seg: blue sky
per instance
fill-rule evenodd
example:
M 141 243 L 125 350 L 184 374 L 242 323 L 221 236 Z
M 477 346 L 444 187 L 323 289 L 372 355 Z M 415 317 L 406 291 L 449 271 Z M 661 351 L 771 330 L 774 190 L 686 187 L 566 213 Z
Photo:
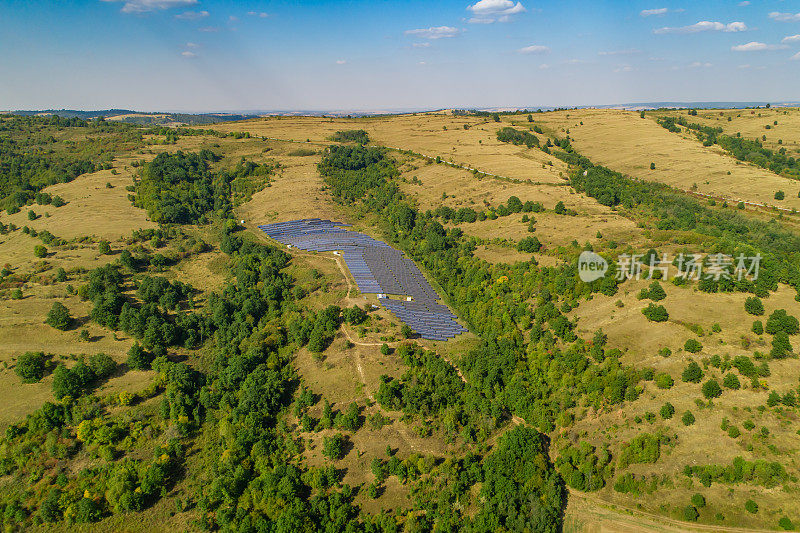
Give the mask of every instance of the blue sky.
M 0 109 L 78 108 L 83 109 L 120 108 L 185 111 L 246 110 L 418 109 L 456 107 L 582 105 L 653 101 L 800 101 L 800 1 L 628 1 L 530 0 L 430 1 L 347 1 L 245 2 L 201 0 L 100 0 L 52 2 L 0 0 Z

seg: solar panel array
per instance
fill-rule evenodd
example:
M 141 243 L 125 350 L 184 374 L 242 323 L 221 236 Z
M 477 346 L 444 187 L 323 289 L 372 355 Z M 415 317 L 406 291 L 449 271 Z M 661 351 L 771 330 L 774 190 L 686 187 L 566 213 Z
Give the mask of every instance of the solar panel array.
M 466 331 L 447 307 L 436 302 L 440 298 L 413 261 L 397 250 L 384 243 L 359 232 L 345 229 L 347 224 L 317 218 L 313 218 L 258 226 L 268 236 L 286 245 L 309 251 L 340 251 L 361 292 L 383 295 L 397 295 L 410 296 L 412 301 L 391 299 L 387 297 L 380 297 L 378 301 L 423 338 L 434 340 L 446 340 Z

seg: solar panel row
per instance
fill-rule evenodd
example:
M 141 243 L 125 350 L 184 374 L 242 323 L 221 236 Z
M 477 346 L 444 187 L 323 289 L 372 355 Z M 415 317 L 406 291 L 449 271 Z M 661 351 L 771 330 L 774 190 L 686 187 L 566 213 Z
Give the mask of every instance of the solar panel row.
M 281 243 L 310 251 L 342 251 L 343 257 L 361 292 L 411 296 L 413 301 L 379 298 L 380 302 L 400 320 L 407 324 L 423 338 L 437 340 L 446 340 L 466 331 L 447 307 L 436 302 L 438 295 L 412 260 L 387 244 L 361 233 L 344 229 L 348 224 L 315 218 L 262 225 L 258 227 L 268 235 Z

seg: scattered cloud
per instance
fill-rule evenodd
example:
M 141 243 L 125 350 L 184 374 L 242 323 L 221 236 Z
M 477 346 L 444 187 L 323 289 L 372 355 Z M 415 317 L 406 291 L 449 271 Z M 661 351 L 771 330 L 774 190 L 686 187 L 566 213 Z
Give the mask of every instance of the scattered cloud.
M 796 60 L 794 61 L 800 60 L 800 52 L 798 52 L 789 58 L 791 59 L 789 60 Z
M 187 48 L 199 48 L 200 45 L 196 43 L 192 42 L 187 42 L 186 45 Z
M 630 72 L 634 70 L 634 69 L 631 65 L 627 64 L 622 64 L 624 65 L 620 65 L 616 68 L 614 70 L 615 73 L 626 72 Z
M 431 46 L 431 43 L 429 42 L 415 42 L 417 43 L 413 43 L 412 46 L 414 48 L 427 48 Z
M 204 10 L 205 11 L 187 11 L 177 15 L 175 15 L 175 19 L 188 20 L 198 20 L 209 16 L 209 12 Z
M 745 0 L 738 3 L 739 8 L 740 7 L 744 7 L 749 6 L 751 2 L 749 0 Z
M 219 28 L 211 26 L 206 26 L 208 27 L 204 27 L 198 28 L 198 31 L 203 32 L 210 33 L 214 33 L 219 31 Z
M 540 67 L 537 67 L 541 70 L 546 70 L 550 68 L 550 67 L 548 64 L 544 63 L 538 66 Z
M 796 13 L 794 14 L 790 13 L 776 12 L 771 12 L 768 17 L 776 21 L 785 22 L 800 22 L 800 13 Z
M 343 65 L 347 63 L 347 61 L 343 59 L 340 59 L 336 61 L 337 66 L 338 65 Z
M 748 29 L 745 23 L 741 22 L 733 22 L 726 24 L 719 22 L 705 21 L 701 21 L 692 25 L 679 27 L 664 27 L 653 30 L 654 34 L 689 34 L 709 31 L 736 32 L 746 31 Z
M 640 16 L 644 17 L 655 16 L 660 16 L 664 15 L 668 13 L 669 9 L 665 7 L 663 8 L 647 9 L 640 11 Z
M 235 15 L 230 15 L 228 20 L 230 21 L 228 22 L 237 22 L 239 20 L 238 17 L 234 16 Z
M 105 2 L 123 2 L 123 6 L 121 10 L 124 13 L 145 13 L 160 10 L 164 10 L 177 7 L 184 7 L 198 4 L 198 0 L 101 0 Z
M 640 50 L 632 48 L 630 49 L 619 50 L 609 51 L 602 51 L 598 52 L 598 56 L 604 56 L 627 55 L 640 53 Z
M 713 66 L 711 62 L 704 62 L 696 61 L 694 62 L 689 64 L 687 68 L 709 68 Z
M 509 22 L 512 16 L 527 11 L 520 1 L 515 3 L 511 0 L 480 0 L 474 4 L 467 7 L 467 10 L 473 13 L 473 17 L 468 20 L 469 23 L 474 23 L 489 24 L 497 22 Z
M 740 69 L 747 69 L 751 68 L 751 65 L 749 64 L 744 64 L 736 66 L 738 67 L 736 68 Z
M 524 47 L 517 50 L 518 53 L 523 54 L 542 54 L 550 52 L 550 48 L 546 46 L 542 45 L 533 45 Z
M 265 12 L 248 11 L 250 12 L 246 13 L 250 16 L 261 18 L 265 18 L 269 17 L 269 14 Z
M 735 52 L 744 52 L 763 51 L 785 49 L 789 46 L 782 44 L 770 44 L 754 41 L 748 43 L 734 46 L 731 47 L 731 50 Z
M 182 57 L 191 58 L 197 57 L 197 54 L 191 51 L 187 51 L 189 50 L 181 52 Z
M 784 37 L 781 41 L 783 43 L 791 43 L 800 42 L 800 34 L 789 36 Z
M 409 30 L 404 31 L 405 35 L 411 35 L 426 39 L 434 40 L 444 38 L 451 38 L 461 33 L 461 30 L 457 28 L 446 26 L 441 26 L 437 27 L 433 27 Z

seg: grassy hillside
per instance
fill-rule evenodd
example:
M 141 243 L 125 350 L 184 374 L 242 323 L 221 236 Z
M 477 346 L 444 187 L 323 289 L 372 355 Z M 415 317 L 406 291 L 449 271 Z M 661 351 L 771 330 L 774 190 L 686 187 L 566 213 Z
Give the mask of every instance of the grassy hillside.
M 5 529 L 118 531 L 275 528 L 384 531 L 445 529 L 567 531 L 773 530 L 800 522 L 797 450 L 800 363 L 797 357 L 800 275 L 794 214 L 735 207 L 735 197 L 793 208 L 790 179 L 736 159 L 717 146 L 706 146 L 692 134 L 662 129 L 653 114 L 584 110 L 532 114 L 423 114 L 353 119 L 275 117 L 214 125 L 204 130 L 144 129 L 128 125 L 56 121 L 48 118 L 3 118 L 5 145 L 18 161 L 60 170 L 80 159 L 87 164 L 46 182 L 26 181 L 25 166 L 8 166 L 0 240 L 0 384 L 10 398 L 0 410 L 0 516 Z M 340 256 L 283 248 L 256 229 L 256 225 L 310 217 L 342 220 L 410 255 L 470 332 L 444 343 L 405 337 L 399 321 L 356 287 Z M 756 283 L 623 279 L 580 280 L 575 262 L 588 249 L 614 261 L 619 254 L 762 253 L 762 275 Z M 642 311 L 663 305 L 664 320 L 651 320 Z M 776 186 L 788 191 L 782 202 L 771 199 Z M 720 196 L 713 203 L 691 192 Z

